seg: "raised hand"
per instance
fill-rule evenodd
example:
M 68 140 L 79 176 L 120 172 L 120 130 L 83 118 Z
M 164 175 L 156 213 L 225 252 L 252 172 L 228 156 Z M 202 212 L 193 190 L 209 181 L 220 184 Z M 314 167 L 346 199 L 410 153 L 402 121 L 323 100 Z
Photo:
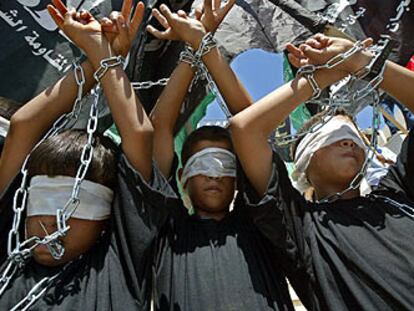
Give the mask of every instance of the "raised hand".
M 145 8 L 143 2 L 139 2 L 136 6 L 134 14 L 131 19 L 131 14 L 133 7 L 133 0 L 125 0 L 122 5 L 121 12 L 113 11 L 108 17 L 104 17 L 101 21 L 102 28 L 106 38 L 110 43 L 116 55 L 121 55 L 125 57 L 129 51 L 143 18 Z
M 289 53 L 288 57 L 291 64 L 298 68 L 310 64 L 317 65 L 324 64 L 334 57 L 349 50 L 354 45 L 350 40 L 334 37 L 328 37 L 322 34 L 317 34 L 306 41 L 298 47 L 295 46 L 289 43 L 286 47 Z M 356 71 L 368 63 L 371 56 L 366 52 L 359 52 L 343 63 L 334 68 L 340 70 L 342 70 L 351 73 Z M 374 41 L 370 38 L 363 40 L 364 47 L 370 46 Z
M 77 46 L 86 51 L 91 50 L 102 45 L 103 42 L 107 40 L 102 36 L 102 28 L 99 22 L 87 11 L 77 12 L 74 9 L 68 10 L 61 0 L 52 0 L 53 5 L 48 5 L 47 7 L 50 14 L 58 26 Z
M 207 32 L 202 23 L 196 19 L 189 18 L 184 11 L 180 11 L 177 13 L 172 13 L 166 5 L 162 4 L 160 10 L 154 9 L 152 13 L 153 15 L 160 23 L 164 27 L 164 31 L 161 31 L 151 26 L 147 26 L 147 31 L 159 39 L 168 40 L 179 40 L 184 41 L 191 45 L 195 49 L 197 49 L 205 33 Z
M 233 6 L 237 0 L 230 0 L 221 7 L 221 0 L 204 0 L 203 5 L 195 9 L 195 15 L 196 19 L 201 21 L 207 32 L 215 32 L 225 17 Z

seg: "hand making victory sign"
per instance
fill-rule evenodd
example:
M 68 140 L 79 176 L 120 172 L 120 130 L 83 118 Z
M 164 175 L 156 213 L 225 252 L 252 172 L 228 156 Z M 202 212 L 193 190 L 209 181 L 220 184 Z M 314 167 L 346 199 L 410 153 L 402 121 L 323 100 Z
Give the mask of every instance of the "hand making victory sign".
M 49 12 L 61 30 L 80 48 L 85 52 L 95 72 L 102 72 L 103 62 L 118 62 L 106 69 L 97 77 L 103 89 L 114 120 L 118 127 L 123 141 L 122 148 L 129 161 L 145 178 L 149 178 L 151 174 L 152 140 L 152 126 L 139 100 L 134 91 L 128 78 L 119 63 L 119 59 L 113 56 L 125 56 L 128 52 L 131 44 L 138 30 L 142 20 L 145 5 L 141 2 L 137 4 L 134 15 L 130 18 L 132 10 L 132 0 L 125 0 L 120 13 L 112 12 L 110 17 L 99 22 L 88 12 L 77 12 L 73 9 L 68 10 L 60 0 L 53 0 L 53 5 L 48 6 Z
M 160 10 L 156 9 L 153 9 L 152 14 L 164 28 L 164 31 L 157 30 L 152 26 L 148 26 L 146 30 L 159 39 L 168 40 L 180 40 L 185 41 L 190 44 L 193 48 L 197 48 L 203 35 L 207 32 L 215 32 L 218 27 L 229 11 L 233 7 L 235 0 L 229 1 L 222 6 L 220 0 L 204 0 L 202 7 L 196 9 L 195 14 L 196 19 L 188 17 L 184 11 L 180 10 L 176 13 L 172 13 L 166 5 L 161 5 Z
M 106 40 L 110 43 L 113 50 L 116 55 L 126 56 L 136 35 L 143 18 L 144 9 L 144 5 L 141 1 L 136 6 L 134 14 L 131 18 L 133 0 L 125 0 L 122 6 L 121 12 L 113 11 L 109 17 L 104 17 L 99 23 L 88 11 L 83 11 L 77 12 L 73 9 L 68 10 L 61 0 L 52 0 L 53 5 L 48 5 L 48 10 L 54 20 L 59 27 L 63 31 L 81 48 L 86 51 L 87 46 L 96 41 L 96 43 L 103 43 L 100 37 L 102 32 L 104 33 Z M 80 36 L 81 32 L 88 34 L 89 38 L 86 36 Z

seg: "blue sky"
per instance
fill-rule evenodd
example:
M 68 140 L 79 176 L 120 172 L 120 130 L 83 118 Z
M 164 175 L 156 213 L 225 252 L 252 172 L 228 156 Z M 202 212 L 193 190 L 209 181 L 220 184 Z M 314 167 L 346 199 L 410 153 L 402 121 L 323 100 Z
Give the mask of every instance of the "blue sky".
M 278 87 L 283 84 L 283 58 L 281 54 L 272 53 L 257 49 L 253 49 L 242 54 L 235 58 L 231 64 L 232 67 L 238 77 L 247 89 L 252 97 L 256 101 L 263 97 Z M 209 105 L 206 115 L 203 120 L 206 121 L 225 119 L 225 115 L 214 101 L 213 103 Z M 362 129 L 369 127 L 371 126 L 372 109 L 368 107 L 357 116 L 357 122 Z

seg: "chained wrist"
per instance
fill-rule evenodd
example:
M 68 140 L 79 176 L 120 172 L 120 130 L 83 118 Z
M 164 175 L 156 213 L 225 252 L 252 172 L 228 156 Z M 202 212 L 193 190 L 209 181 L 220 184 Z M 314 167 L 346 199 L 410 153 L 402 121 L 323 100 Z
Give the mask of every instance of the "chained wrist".
M 385 67 L 387 58 L 396 44 L 396 41 L 385 35 L 382 35 L 381 38 L 373 50 L 367 49 L 367 51 L 371 54 L 370 61 L 366 63 L 366 65 L 361 68 L 354 73 L 353 74 L 356 78 L 365 80 L 369 82 L 375 80 L 379 76 L 383 74 Z
M 99 63 L 99 65 L 98 69 L 94 72 L 93 76 L 95 80 L 99 83 L 100 81 L 106 73 L 110 68 L 114 68 L 118 66 L 123 66 L 125 62 L 125 60 L 122 56 L 118 55 L 120 56 L 115 56 L 102 59 Z

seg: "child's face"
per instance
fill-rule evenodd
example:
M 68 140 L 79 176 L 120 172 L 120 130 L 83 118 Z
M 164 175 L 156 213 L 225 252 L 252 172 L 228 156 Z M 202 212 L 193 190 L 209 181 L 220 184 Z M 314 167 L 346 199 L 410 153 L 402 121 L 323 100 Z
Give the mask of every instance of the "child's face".
M 223 215 L 228 212 L 231 203 L 234 197 L 235 187 L 235 178 L 229 177 L 213 178 L 202 175 L 198 175 L 188 179 L 186 189 L 193 205 L 197 213 L 207 215 L 211 214 L 212 215 L 221 214 Z M 206 148 L 215 147 L 231 150 L 231 149 L 228 143 L 224 141 L 215 141 L 203 140 L 198 142 L 193 146 L 192 150 L 194 154 Z
M 319 185 L 330 184 L 342 185 L 346 188 L 357 174 L 359 173 L 363 165 L 365 158 L 365 151 L 350 139 L 344 139 L 320 149 L 314 153 L 307 170 L 307 175 L 313 186 Z M 349 122 L 354 126 L 350 120 L 343 116 L 338 116 L 335 118 L 341 118 Z
M 82 254 L 86 252 L 94 245 L 104 229 L 107 221 L 94 221 L 71 218 L 67 222 L 70 228 L 65 237 L 61 238 L 61 242 L 65 248 L 64 256 L 59 260 L 54 259 L 45 245 L 38 245 L 33 251 L 33 258 L 38 263 L 47 266 L 56 266 L 61 265 L 70 261 Z M 56 216 L 31 216 L 26 218 L 26 238 L 29 238 L 33 236 L 38 236 L 43 239 L 46 235 L 41 225 L 41 222 L 50 235 L 57 230 L 56 221 Z

